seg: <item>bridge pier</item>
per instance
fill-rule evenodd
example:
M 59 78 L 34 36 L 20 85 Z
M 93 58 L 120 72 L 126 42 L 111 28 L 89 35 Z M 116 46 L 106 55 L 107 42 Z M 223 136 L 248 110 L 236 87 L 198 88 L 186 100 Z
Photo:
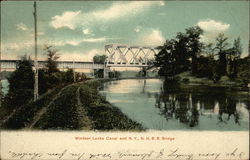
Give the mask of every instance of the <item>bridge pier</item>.
M 103 71 L 104 73 L 103 72 L 104 77 L 102 78 L 108 79 L 109 77 L 110 67 L 104 67 Z

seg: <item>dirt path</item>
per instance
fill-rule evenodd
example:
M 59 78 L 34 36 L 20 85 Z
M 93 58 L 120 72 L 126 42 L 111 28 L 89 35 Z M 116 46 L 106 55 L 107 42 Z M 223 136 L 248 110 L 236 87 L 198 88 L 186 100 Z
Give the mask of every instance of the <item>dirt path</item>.
M 79 129 L 87 130 L 90 130 L 92 128 L 92 124 L 90 119 L 88 118 L 86 110 L 85 111 L 84 107 L 81 102 L 80 93 L 81 86 L 80 84 L 76 92 L 77 104 L 77 111 L 79 120 L 78 124 L 79 122 L 79 126 L 83 126 Z
M 15 109 L 10 113 L 12 114 L 7 115 L 9 116 L 4 117 L 2 121 L 0 121 L 0 127 L 2 127 L 2 125 L 6 123 L 17 111 L 19 109 Z
M 83 83 L 79 83 L 77 84 L 72 84 L 75 85 L 79 85 L 79 86 L 76 91 L 76 95 L 75 93 L 76 99 L 77 111 L 79 122 L 78 122 L 81 127 L 81 128 L 78 129 L 89 130 L 90 130 L 92 126 L 91 120 L 87 117 L 87 115 L 86 111 L 83 106 L 81 102 L 80 94 L 80 90 L 81 86 Z M 24 128 L 28 129 L 32 129 L 44 114 L 46 114 L 47 110 L 53 103 L 61 94 L 62 90 L 66 89 L 65 88 L 65 87 L 61 89 L 50 102 L 50 103 L 39 110 L 35 115 L 32 122 Z M 66 86 L 66 87 L 70 87 L 71 85 L 70 86 Z
M 35 125 L 40 119 L 42 116 L 43 115 L 46 113 L 48 108 L 54 101 L 55 100 L 58 98 L 62 91 L 65 87 L 61 89 L 50 102 L 50 103 L 39 110 L 35 115 L 33 119 L 32 123 L 31 123 L 24 128 L 31 129 L 35 126 Z

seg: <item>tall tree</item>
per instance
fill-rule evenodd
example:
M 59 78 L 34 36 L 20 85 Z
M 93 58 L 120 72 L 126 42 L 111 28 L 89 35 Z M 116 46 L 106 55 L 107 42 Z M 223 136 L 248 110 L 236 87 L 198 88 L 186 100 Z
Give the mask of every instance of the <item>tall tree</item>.
M 60 71 L 59 70 L 57 67 L 57 62 L 56 62 L 60 57 L 58 53 L 58 50 L 52 48 L 52 46 L 49 46 L 45 45 L 44 48 L 45 54 L 47 55 L 47 59 L 46 68 L 48 73 L 50 74 L 56 72 Z
M 165 79 L 173 79 L 174 75 L 177 73 L 176 67 L 178 66 L 174 64 L 176 63 L 175 59 L 176 60 L 173 55 L 174 55 L 174 52 L 173 52 L 175 49 L 176 41 L 172 39 L 173 40 L 166 40 L 165 44 L 163 46 L 159 47 L 160 51 L 159 53 L 155 55 L 155 66 L 160 68 L 159 71 L 159 75 L 165 77 Z
M 32 60 L 31 62 L 30 58 L 24 57 L 23 56 L 21 60 L 17 62 L 17 67 L 16 69 L 11 75 L 8 79 L 9 85 L 9 91 L 7 95 L 5 97 L 4 101 L 6 104 L 6 106 L 13 109 L 13 108 L 17 108 L 21 106 L 26 103 L 33 98 L 34 84 L 34 73 L 32 69 L 33 65 Z
M 237 73 L 238 59 L 239 61 L 242 52 L 242 48 L 240 40 L 240 37 L 238 37 L 238 38 L 234 40 L 233 47 L 227 50 L 227 58 L 228 56 L 227 63 L 227 73 L 230 78 L 233 79 L 236 77 Z
M 173 77 L 175 75 L 188 70 L 190 65 L 190 59 L 192 60 L 191 63 L 191 70 L 193 74 L 197 74 L 197 59 L 200 55 L 202 48 L 203 44 L 200 41 L 200 36 L 203 32 L 202 29 L 196 26 L 197 27 L 193 27 L 186 29 L 186 33 L 177 33 L 177 35 L 175 39 L 167 40 L 165 44 L 164 45 L 160 47 L 160 52 L 156 55 L 156 59 L 155 66 L 160 67 L 159 74 L 166 77 L 166 79 Z
M 203 47 L 203 43 L 200 42 L 200 38 L 203 33 L 203 31 L 200 27 L 196 26 L 194 27 L 193 27 L 186 29 L 186 34 L 188 39 L 187 46 L 187 50 L 188 54 L 190 57 L 192 61 L 191 62 L 191 68 L 192 74 L 196 74 L 197 70 L 197 58 L 199 57 Z
M 228 37 L 225 37 L 224 33 L 220 33 L 216 38 L 216 45 L 215 49 L 217 49 L 219 57 L 219 70 L 218 68 L 219 73 L 218 73 L 221 77 L 221 75 L 225 75 L 226 73 L 227 62 L 226 57 L 226 50 L 229 44 L 227 41 L 228 39 Z
M 238 58 L 236 59 L 240 58 L 240 57 L 242 53 L 242 49 L 241 40 L 239 36 L 238 38 L 234 40 L 233 47 L 234 54 L 235 58 Z
M 213 43 L 209 43 L 206 45 L 204 45 L 204 51 L 206 54 L 206 56 L 211 58 L 214 59 L 214 56 L 215 52 L 214 54 L 215 49 L 214 48 L 214 44 Z

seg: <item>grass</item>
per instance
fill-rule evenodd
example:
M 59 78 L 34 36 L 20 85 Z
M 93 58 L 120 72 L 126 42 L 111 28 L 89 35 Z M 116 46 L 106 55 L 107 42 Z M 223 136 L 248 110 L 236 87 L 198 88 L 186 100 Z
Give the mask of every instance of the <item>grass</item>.
M 22 106 L 14 112 L 14 114 L 10 116 L 2 126 L 3 129 L 20 129 L 27 128 L 45 130 L 112 130 L 137 131 L 144 130 L 142 126 L 138 123 L 133 121 L 129 117 L 122 113 L 120 109 L 111 105 L 110 103 L 105 100 L 105 97 L 101 96 L 98 91 L 98 88 L 101 87 L 102 83 L 108 80 L 92 80 L 85 82 L 72 84 L 65 87 L 59 87 L 55 89 L 50 91 L 43 95 L 35 102 L 30 102 L 27 104 Z
M 105 100 L 105 98 L 100 95 L 99 94 L 97 90 L 92 86 L 98 87 L 95 82 L 91 82 L 87 85 L 85 85 L 81 86 L 80 91 L 81 100 L 84 108 L 85 106 L 87 113 L 87 114 L 92 121 L 93 123 L 93 129 L 96 130 L 143 130 L 143 127 L 138 123 L 131 120 L 131 119 L 121 112 L 121 110 L 116 107 L 112 106 L 110 103 Z
M 21 106 L 13 112 L 13 115 L 5 121 L 6 122 L 2 124 L 1 128 L 10 129 L 20 129 L 25 127 L 30 123 L 33 121 L 33 117 L 35 116 L 36 112 L 40 110 L 42 107 L 46 106 L 59 91 L 60 90 L 62 86 L 58 86 L 58 87 L 52 90 L 51 90 L 44 94 L 40 96 L 38 100 L 35 102 L 29 102 L 28 104 Z
M 175 76 L 180 77 L 180 82 L 183 83 L 198 84 L 212 86 L 216 86 L 220 87 L 218 86 L 225 87 L 232 87 L 237 88 L 243 90 L 241 89 L 245 89 L 241 87 L 242 85 L 242 83 L 236 81 L 232 81 L 226 76 L 222 76 L 220 80 L 216 83 L 215 83 L 211 80 L 207 78 L 203 77 L 204 78 L 199 78 L 191 75 L 191 72 L 188 71 L 186 72 L 181 73 Z

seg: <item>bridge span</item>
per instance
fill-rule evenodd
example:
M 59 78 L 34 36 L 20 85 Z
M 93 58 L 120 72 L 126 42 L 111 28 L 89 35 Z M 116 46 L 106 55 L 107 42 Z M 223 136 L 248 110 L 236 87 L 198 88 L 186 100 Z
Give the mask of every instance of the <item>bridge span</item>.
M 104 64 L 100 64 L 92 62 L 74 61 L 57 61 L 58 67 L 58 68 L 62 70 L 65 69 L 69 68 L 72 69 L 104 69 Z M 1 71 L 5 71 L 14 70 L 16 69 L 18 60 L 2 60 L 0 61 L 1 65 Z M 46 64 L 46 61 L 38 61 L 38 64 L 39 68 L 43 68 Z

